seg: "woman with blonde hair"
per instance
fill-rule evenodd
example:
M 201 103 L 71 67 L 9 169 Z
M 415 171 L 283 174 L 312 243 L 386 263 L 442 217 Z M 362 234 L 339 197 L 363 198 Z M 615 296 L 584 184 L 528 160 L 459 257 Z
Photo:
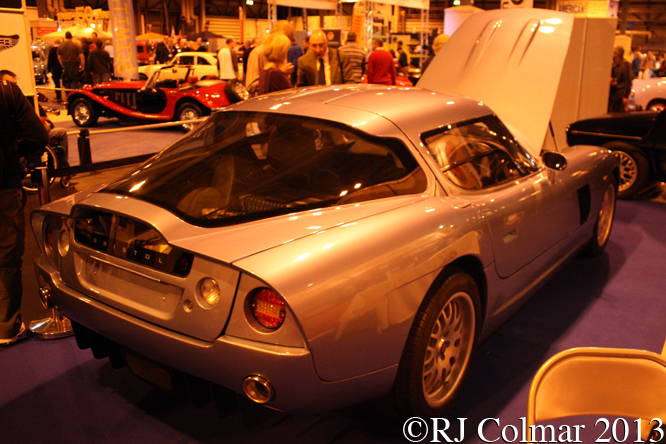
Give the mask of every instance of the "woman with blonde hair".
M 291 41 L 285 34 L 278 32 L 269 35 L 263 44 L 263 51 L 268 61 L 261 71 L 259 77 L 258 94 L 266 94 L 272 92 L 288 89 L 293 87 L 287 74 L 280 69 L 287 64 L 287 55 L 288 51 L 291 46 Z

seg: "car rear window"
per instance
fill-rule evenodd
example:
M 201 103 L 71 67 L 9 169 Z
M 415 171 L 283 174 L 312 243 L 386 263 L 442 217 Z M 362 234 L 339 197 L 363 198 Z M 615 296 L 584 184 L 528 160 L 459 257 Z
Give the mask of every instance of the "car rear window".
M 154 203 L 197 225 L 208 226 L 224 225 L 316 208 L 341 205 L 376 199 L 425 192 L 426 176 L 407 147 L 399 139 L 374 137 L 343 125 L 328 121 L 274 113 L 227 112 L 217 113 L 190 134 L 162 152 L 127 176 L 107 186 L 103 191 L 128 195 Z

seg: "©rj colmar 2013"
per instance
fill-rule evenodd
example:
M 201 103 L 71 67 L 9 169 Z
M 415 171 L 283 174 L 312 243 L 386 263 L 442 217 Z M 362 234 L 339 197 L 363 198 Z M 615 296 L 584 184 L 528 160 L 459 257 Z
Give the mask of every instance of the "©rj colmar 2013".
M 475 429 L 477 438 L 486 443 L 584 443 L 581 439 L 581 431 L 587 427 L 582 424 L 544 425 L 540 424 L 527 426 L 526 417 L 520 417 L 520 426 L 510 425 L 502 425 L 498 418 L 486 418 L 480 421 Z M 412 417 L 403 424 L 403 434 L 409 442 L 460 443 L 465 439 L 465 430 L 471 430 L 470 424 L 466 423 L 467 418 L 459 418 L 452 420 L 445 418 L 428 418 Z M 641 437 L 643 419 L 608 418 L 599 418 L 594 421 L 593 428 L 597 437 L 594 443 L 641 443 L 646 442 Z M 655 429 L 657 436 L 646 441 L 655 443 L 664 441 L 663 422 L 661 418 L 654 418 L 649 421 L 650 427 Z

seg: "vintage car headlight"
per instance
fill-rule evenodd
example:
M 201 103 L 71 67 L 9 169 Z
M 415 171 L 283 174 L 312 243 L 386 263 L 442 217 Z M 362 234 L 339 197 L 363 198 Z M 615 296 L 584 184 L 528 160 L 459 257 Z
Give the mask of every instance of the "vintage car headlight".
M 210 278 L 205 278 L 198 282 L 200 283 L 198 285 L 199 294 L 201 298 L 208 308 L 212 308 L 216 306 L 220 300 L 221 294 L 221 290 L 218 284 L 214 279 Z
M 251 310 L 254 317 L 263 327 L 272 330 L 277 330 L 284 322 L 286 314 L 285 302 L 276 292 L 267 288 L 262 288 L 257 291 L 251 299 Z

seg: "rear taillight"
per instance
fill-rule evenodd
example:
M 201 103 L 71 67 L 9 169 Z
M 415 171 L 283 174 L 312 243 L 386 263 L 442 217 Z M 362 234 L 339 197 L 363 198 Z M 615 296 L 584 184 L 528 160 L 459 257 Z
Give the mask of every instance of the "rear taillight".
M 66 256 L 69 251 L 70 245 L 70 240 L 68 228 L 66 224 L 63 224 L 63 228 L 61 230 L 59 234 L 58 250 L 59 250 L 61 256 Z
M 49 258 L 53 258 L 54 245 L 54 241 L 53 236 L 54 232 L 52 220 L 47 219 L 43 230 L 44 242 L 44 252 Z
M 221 292 L 220 288 L 218 284 L 214 279 L 210 278 L 203 278 L 199 283 L 199 294 L 204 302 L 206 308 L 213 308 L 217 305 L 220 300 L 221 296 Z
M 252 312 L 255 318 L 262 326 L 271 330 L 277 330 L 284 322 L 286 313 L 285 302 L 275 291 L 265 288 L 257 291 L 251 301 Z

